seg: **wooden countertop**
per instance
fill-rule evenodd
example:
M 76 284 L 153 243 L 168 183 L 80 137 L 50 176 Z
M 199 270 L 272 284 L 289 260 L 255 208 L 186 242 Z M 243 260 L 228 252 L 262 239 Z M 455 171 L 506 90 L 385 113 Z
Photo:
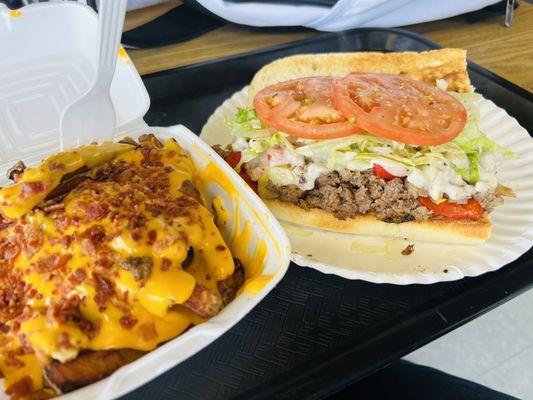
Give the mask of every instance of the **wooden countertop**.
M 523 1 L 515 12 L 513 24 L 509 29 L 503 26 L 503 16 L 494 17 L 472 24 L 467 24 L 463 16 L 405 27 L 407 29 L 422 34 L 446 47 L 462 47 L 468 50 L 469 58 L 495 73 L 533 92 L 533 6 Z M 129 54 L 137 68 L 142 75 L 249 51 L 298 40 L 322 33 L 306 29 L 298 29 L 282 32 L 265 29 L 251 29 L 227 25 L 195 39 L 179 44 L 143 50 L 128 50 Z

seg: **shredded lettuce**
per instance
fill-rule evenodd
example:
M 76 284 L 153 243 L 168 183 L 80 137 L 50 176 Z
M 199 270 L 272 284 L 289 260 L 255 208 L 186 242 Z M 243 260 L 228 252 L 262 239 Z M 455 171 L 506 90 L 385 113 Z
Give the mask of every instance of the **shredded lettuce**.
M 230 134 L 238 138 L 258 138 L 271 136 L 273 132 L 272 130 L 264 126 L 257 116 L 255 109 L 238 108 L 234 118 L 226 117 L 224 120 L 225 125 L 230 129 Z
M 305 141 L 294 142 L 296 147 L 288 139 L 288 135 L 263 126 L 254 109 L 239 108 L 233 120 L 226 120 L 226 124 L 231 130 L 231 134 L 241 141 L 247 141 L 247 147 L 242 152 L 241 161 L 247 162 L 261 156 L 263 152 L 274 146 L 284 146 L 290 151 L 330 170 L 343 167 L 355 170 L 364 170 L 372 167 L 373 162 L 383 161 L 394 163 L 410 171 L 427 166 L 450 166 L 467 184 L 474 185 L 481 180 L 487 180 L 487 172 L 480 168 L 480 155 L 488 153 L 498 153 L 506 157 L 516 156 L 514 152 L 504 148 L 488 138 L 479 128 L 479 113 L 477 102 L 482 98 L 479 94 L 471 93 L 462 94 L 451 93 L 464 104 L 468 114 L 467 122 L 462 133 L 450 142 L 436 146 L 413 146 L 373 135 L 368 132 L 348 137 L 327 140 Z M 294 182 L 297 178 L 286 169 L 271 168 L 272 177 L 285 182 Z

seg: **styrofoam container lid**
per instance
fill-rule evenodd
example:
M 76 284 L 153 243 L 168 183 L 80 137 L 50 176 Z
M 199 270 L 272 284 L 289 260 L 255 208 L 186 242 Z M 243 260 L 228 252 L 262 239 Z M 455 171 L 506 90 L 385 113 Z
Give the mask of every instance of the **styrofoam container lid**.
M 46 154 L 59 149 L 59 123 L 61 113 L 68 104 L 88 90 L 93 81 L 96 67 L 98 16 L 89 6 L 71 2 L 55 3 L 36 3 L 14 11 L 0 3 L 0 52 L 2 59 L 0 66 L 0 169 L 4 170 L 22 158 L 31 163 L 39 160 Z M 111 98 L 116 110 L 117 131 L 122 132 L 139 125 L 150 104 L 149 96 L 139 75 L 125 51 L 120 49 L 116 70 L 111 87 Z

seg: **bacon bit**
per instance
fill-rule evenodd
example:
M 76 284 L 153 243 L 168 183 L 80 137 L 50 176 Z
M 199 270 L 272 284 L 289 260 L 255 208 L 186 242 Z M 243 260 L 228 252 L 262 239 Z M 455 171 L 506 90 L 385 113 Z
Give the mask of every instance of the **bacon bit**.
M 161 269 L 162 271 L 166 271 L 170 268 L 172 264 L 171 260 L 167 259 L 168 258 L 163 258 L 162 260 Z
M 33 348 L 31 344 L 27 338 L 25 334 L 19 334 L 18 337 L 21 344 L 23 351 L 24 349 L 25 354 L 33 354 L 34 352 Z
M 147 244 L 149 245 L 153 245 L 155 242 L 157 238 L 157 232 L 154 230 L 150 230 L 147 234 L 148 239 Z
M 58 344 L 60 348 L 67 349 L 72 349 L 76 347 L 71 343 L 69 335 L 67 332 L 61 332 L 58 339 Z
M 216 248 L 217 251 L 222 251 L 226 250 L 226 247 L 222 245 L 218 245 Z
M 66 235 L 62 237 L 62 243 L 64 248 L 66 249 L 70 248 L 70 247 L 74 240 L 74 237 L 71 235 Z
M 92 226 L 83 232 L 82 237 L 85 238 L 90 239 L 91 242 L 96 246 L 97 246 L 105 241 L 106 237 L 106 233 L 105 228 L 101 225 L 92 225 Z
M 129 228 L 132 229 L 137 229 L 141 228 L 145 225 L 146 221 L 146 217 L 142 214 L 139 213 L 132 217 L 132 218 L 129 223 Z
M 151 213 L 153 217 L 155 217 L 159 216 L 162 212 L 161 208 L 157 205 L 153 204 L 150 204 L 146 205 L 146 210 L 150 212 Z
M 94 299 L 99 308 L 100 312 L 105 310 L 105 304 L 114 293 L 113 283 L 106 278 L 94 272 L 93 271 L 92 275 L 96 292 Z
M 10 328 L 5 324 L 4 323 L 0 323 L 0 332 L 6 334 L 9 332 Z
M 4 216 L 2 212 L 0 210 L 0 231 L 1 231 L 7 228 L 12 225 L 14 221 L 11 220 Z
M 85 211 L 88 218 L 92 220 L 99 220 L 103 218 L 108 214 L 109 210 L 109 206 L 106 204 L 92 203 L 87 207 Z
M 36 262 L 33 266 L 36 272 L 42 273 L 47 272 L 51 272 L 63 268 L 72 257 L 72 255 L 68 254 L 59 255 L 57 254 L 54 254 L 44 257 Z
M 179 235 L 183 242 L 188 245 L 189 243 L 189 239 L 188 234 L 184 231 L 179 231 Z
M 138 141 L 141 145 L 146 147 L 161 148 L 164 146 L 162 144 L 153 133 L 148 133 L 150 134 L 144 134 L 139 136 Z
M 104 269 L 108 269 L 112 264 L 111 260 L 110 259 L 106 257 L 103 257 L 97 260 L 97 264 Z
M 37 293 L 37 289 L 33 288 L 29 291 L 28 296 L 28 298 L 31 299 L 37 296 L 38 292 Z
M 209 281 L 211 280 L 211 276 L 208 274 L 206 274 L 205 277 L 206 280 Z
M 7 352 L 7 356 L 5 360 L 5 363 L 10 366 L 12 366 L 18 368 L 22 368 L 26 365 L 25 364 L 18 356 L 20 356 L 21 350 L 23 353 L 23 350 L 24 349 L 20 348 L 15 350 L 11 350 Z
M 65 165 L 63 163 L 53 162 L 51 163 L 50 164 L 50 169 L 53 170 L 61 170 L 65 169 Z
M 48 241 L 51 246 L 55 246 L 59 244 L 61 242 L 61 238 L 57 237 L 49 237 Z
M 152 322 L 147 322 L 138 326 L 137 331 L 139 336 L 143 339 L 147 341 L 152 340 L 157 338 L 158 336 L 157 332 L 155 328 L 155 324 Z
M 22 182 L 21 184 L 20 182 L 21 192 L 21 197 L 22 199 L 26 199 L 34 195 L 39 194 L 44 194 L 46 191 L 46 185 L 42 182 Z
M 24 226 L 23 231 L 23 236 L 21 240 L 23 244 L 23 248 L 22 249 L 27 257 L 30 258 L 39 251 L 42 245 L 42 232 L 38 226 L 33 224 L 29 224 Z
M 141 232 L 140 234 L 139 230 L 133 230 L 130 235 L 133 241 L 139 241 L 142 237 Z
M 96 250 L 99 245 L 106 239 L 106 233 L 104 227 L 100 225 L 94 225 L 89 228 L 81 235 L 82 239 L 81 242 L 82 246 L 86 253 L 92 256 L 96 255 Z
M 6 394 L 15 398 L 20 398 L 28 396 L 32 392 L 33 388 L 33 382 L 29 376 L 26 376 L 21 379 L 7 388 L 6 390 Z
M 85 280 L 87 276 L 86 272 L 82 269 L 78 268 L 68 277 L 69 281 L 74 284 L 77 285 L 84 281 Z
M 20 250 L 17 246 L 13 245 L 9 246 L 8 244 L 9 247 L 3 249 L 3 259 L 7 260 L 5 261 L 10 261 L 14 259 L 20 252 Z
M 130 316 L 124 316 L 120 319 L 120 323 L 123 329 L 129 330 L 130 329 L 138 323 L 138 319 L 134 318 Z

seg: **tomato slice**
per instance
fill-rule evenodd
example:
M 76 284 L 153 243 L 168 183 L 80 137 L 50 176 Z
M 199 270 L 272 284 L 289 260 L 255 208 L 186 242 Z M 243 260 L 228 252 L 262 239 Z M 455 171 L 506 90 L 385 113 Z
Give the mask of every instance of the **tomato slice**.
M 477 219 L 483 216 L 484 211 L 480 203 L 476 199 L 471 199 L 465 204 L 459 204 L 446 201 L 439 204 L 434 203 L 431 199 L 424 197 L 420 197 L 419 202 L 424 206 L 435 213 L 435 214 L 459 220 L 466 219 Z
M 240 161 L 241 157 L 241 153 L 239 152 L 232 152 L 234 151 L 227 153 L 225 160 L 232 168 L 235 168 L 238 164 Z
M 361 129 L 354 123 L 354 119 L 348 120 L 334 107 L 333 92 L 333 82 L 338 78 L 328 77 L 311 77 L 292 80 L 275 84 L 267 87 L 258 92 L 254 99 L 254 106 L 260 119 L 272 127 L 295 137 L 313 139 L 326 139 L 343 137 L 361 133 Z
M 448 142 L 460 134 L 464 128 L 467 118 L 467 113 L 461 102 L 442 90 L 400 75 L 364 73 L 354 72 L 341 79 L 334 82 L 334 105 L 347 118 L 355 118 L 360 127 L 375 135 L 413 145 L 436 145 Z
M 390 173 L 384 168 L 381 165 L 377 164 L 373 164 L 374 170 L 374 174 L 380 178 L 387 180 L 390 180 L 396 178 L 396 176 Z

